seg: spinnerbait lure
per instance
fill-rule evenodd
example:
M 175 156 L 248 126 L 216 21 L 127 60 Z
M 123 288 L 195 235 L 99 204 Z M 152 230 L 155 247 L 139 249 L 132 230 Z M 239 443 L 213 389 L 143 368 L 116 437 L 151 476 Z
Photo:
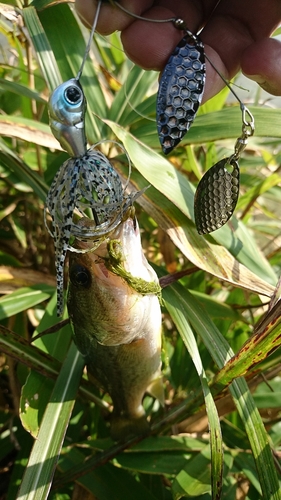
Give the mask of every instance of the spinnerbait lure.
M 159 20 L 145 18 L 130 12 L 117 2 L 112 1 L 117 7 L 133 17 L 147 21 L 159 23 L 172 22 L 176 28 L 182 30 L 185 34 L 172 53 L 161 75 L 157 97 L 156 111 L 158 135 L 162 149 L 165 154 L 170 153 L 188 131 L 194 120 L 203 96 L 206 74 L 205 58 L 206 58 L 239 102 L 243 117 L 242 136 L 237 139 L 234 153 L 231 157 L 223 159 L 213 166 L 204 176 L 199 183 L 196 193 L 194 206 L 195 222 L 199 234 L 209 233 L 223 226 L 233 214 L 239 196 L 239 166 L 238 161 L 242 152 L 246 146 L 248 137 L 254 134 L 254 120 L 253 116 L 243 103 L 223 76 L 217 69 L 204 51 L 204 46 L 199 37 L 188 30 L 184 21 L 179 18 L 174 18 Z
M 67 251 L 79 251 L 71 246 L 71 240 L 75 238 L 83 240 L 92 239 L 92 249 L 97 247 L 105 237 L 121 223 L 124 215 L 139 193 L 126 196 L 125 192 L 129 179 L 123 189 L 120 177 L 106 157 L 94 147 L 87 149 L 85 125 L 86 99 L 79 81 L 86 58 L 89 51 L 91 39 L 94 32 L 99 12 L 100 1 L 90 37 L 81 66 L 77 76 L 58 86 L 54 91 L 49 100 L 49 114 L 51 130 L 56 138 L 72 158 L 68 160 L 61 166 L 52 183 L 45 204 L 45 223 L 51 235 L 54 239 L 57 281 L 57 314 L 62 315 L 64 302 L 63 298 L 64 264 Z M 51 217 L 51 228 L 49 229 L 46 220 L 47 209 Z M 82 225 L 76 223 L 81 217 L 85 218 Z M 92 214 L 92 220 L 88 217 L 89 208 Z

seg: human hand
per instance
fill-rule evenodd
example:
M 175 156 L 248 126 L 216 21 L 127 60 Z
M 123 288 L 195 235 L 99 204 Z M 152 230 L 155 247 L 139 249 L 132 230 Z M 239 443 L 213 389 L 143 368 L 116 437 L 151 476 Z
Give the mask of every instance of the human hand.
M 223 74 L 226 79 L 231 79 L 240 69 L 249 78 L 258 82 L 263 89 L 274 95 L 281 95 L 281 44 L 277 39 L 268 38 L 281 21 L 281 0 L 230 0 L 186 0 L 120 0 L 121 4 L 129 11 L 143 17 L 154 19 L 182 18 L 191 32 L 196 33 L 203 27 L 200 37 L 205 44 L 205 52 L 217 69 Z M 176 30 L 172 23 L 154 23 L 135 19 L 122 11 L 118 7 L 108 3 L 104 3 L 101 8 L 97 26 L 97 31 L 102 34 L 107 35 L 117 30 L 121 31 L 121 39 L 126 53 L 133 62 L 146 69 L 162 70 L 176 45 L 183 36 L 183 32 Z M 220 91 L 225 84 L 210 64 L 206 60 L 206 83 L 203 98 L 203 103 Z M 92 25 L 98 0 L 76 0 L 76 8 L 82 20 L 90 25 Z

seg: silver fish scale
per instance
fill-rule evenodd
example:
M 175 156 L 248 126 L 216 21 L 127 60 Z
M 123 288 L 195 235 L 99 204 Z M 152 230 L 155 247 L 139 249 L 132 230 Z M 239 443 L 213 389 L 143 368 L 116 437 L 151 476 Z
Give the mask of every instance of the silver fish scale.
M 206 68 L 203 43 L 198 39 L 195 41 L 189 36 L 185 36 L 179 43 L 170 57 L 161 77 L 158 90 L 156 111 L 157 115 L 157 126 L 159 138 L 163 152 L 167 155 L 179 143 L 192 124 L 202 99 L 204 89 Z
M 61 166 L 52 183 L 45 203 L 45 220 L 47 209 L 52 217 L 52 225 L 49 231 L 54 239 L 56 261 L 57 283 L 57 312 L 60 316 L 63 311 L 63 296 L 64 264 L 67 250 L 73 251 L 70 240 L 74 237 L 93 240 L 93 247 L 98 245 L 102 239 L 114 229 L 121 221 L 124 213 L 132 203 L 135 195 L 125 197 L 120 177 L 106 157 L 100 152 L 91 148 L 82 157 L 69 159 Z M 87 223 L 84 227 L 75 223 L 75 211 L 79 217 L 86 217 L 85 210 L 90 208 L 93 212 L 94 220 L 87 218 Z
M 233 214 L 238 199 L 239 191 L 239 166 L 237 161 L 227 158 L 220 161 L 207 171 L 198 184 L 194 201 L 194 211 L 196 228 L 199 234 L 205 234 L 216 230 L 223 226 L 230 218 Z

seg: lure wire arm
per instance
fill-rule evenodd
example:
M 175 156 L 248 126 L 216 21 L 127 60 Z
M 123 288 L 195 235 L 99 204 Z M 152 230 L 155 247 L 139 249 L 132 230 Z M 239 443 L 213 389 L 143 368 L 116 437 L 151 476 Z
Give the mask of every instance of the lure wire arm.
M 156 20 L 149 18 L 143 17 L 131 12 L 124 7 L 118 2 L 114 0 L 110 0 L 110 2 L 128 15 L 136 19 L 149 22 L 158 23 L 164 23 L 175 22 L 175 18 L 172 18 L 160 20 Z

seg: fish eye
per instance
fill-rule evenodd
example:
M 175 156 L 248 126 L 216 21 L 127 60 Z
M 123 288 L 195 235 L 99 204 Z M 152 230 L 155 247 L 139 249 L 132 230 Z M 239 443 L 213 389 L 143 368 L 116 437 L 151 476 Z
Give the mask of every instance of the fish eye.
M 73 105 L 78 103 L 82 98 L 82 92 L 78 87 L 74 86 L 69 86 L 69 87 L 65 89 L 64 94 L 65 98 L 68 103 Z
M 79 265 L 75 265 L 71 268 L 70 273 L 70 281 L 71 281 L 73 285 L 80 286 L 86 288 L 90 287 L 91 281 L 91 277 L 90 273 L 86 267 Z

